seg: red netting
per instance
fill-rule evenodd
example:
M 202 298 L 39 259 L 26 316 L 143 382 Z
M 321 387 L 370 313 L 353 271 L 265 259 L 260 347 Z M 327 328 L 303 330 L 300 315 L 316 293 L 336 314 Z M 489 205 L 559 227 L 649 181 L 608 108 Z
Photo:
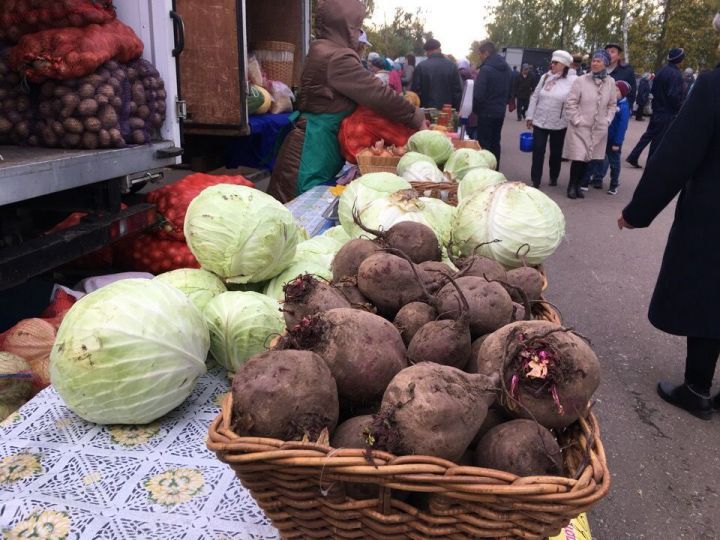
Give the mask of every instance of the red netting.
M 100 24 L 112 21 L 116 16 L 115 9 L 111 1 L 85 0 L 0 0 L 0 40 L 15 43 L 24 35 L 51 28 L 80 27 L 92 24 Z
M 8 56 L 9 50 L 0 51 L 0 144 L 27 144 L 31 136 L 31 126 L 32 110 L 30 97 L 22 85 L 20 75 L 10 69 L 8 62 Z
M 408 138 L 416 131 L 403 125 L 394 123 L 365 107 L 358 107 L 354 112 L 342 121 L 338 137 L 342 154 L 346 160 L 352 163 L 356 163 L 356 155 L 363 149 L 371 146 L 380 140 L 384 140 L 387 145 L 401 146 L 406 145 Z
M 125 63 L 140 57 L 143 50 L 143 43 L 131 28 L 117 20 L 100 25 L 93 24 L 80 28 L 62 28 L 45 30 L 23 36 L 17 45 L 11 50 L 10 63 L 14 69 L 23 73 L 33 82 L 41 82 L 47 79 L 68 79 L 85 76 L 92 73 L 104 63 L 112 59 Z

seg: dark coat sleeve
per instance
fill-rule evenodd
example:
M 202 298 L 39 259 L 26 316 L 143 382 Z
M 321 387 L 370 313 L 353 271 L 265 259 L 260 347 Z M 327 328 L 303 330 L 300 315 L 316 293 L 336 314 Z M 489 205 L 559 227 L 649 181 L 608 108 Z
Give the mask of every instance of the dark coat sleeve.
M 486 99 L 487 86 L 488 82 L 488 68 L 482 66 L 479 71 L 474 85 L 473 98 L 473 112 L 478 113 L 482 107 L 483 104 Z
M 707 108 L 713 103 L 714 95 L 711 80 L 706 76 L 700 76 L 686 103 L 663 138 L 660 145 L 649 161 L 630 203 L 622 212 L 624 219 L 633 227 L 647 227 L 697 173 L 709 149 L 715 128 L 713 115 L 707 113 Z
M 668 105 L 672 111 L 679 111 L 682 105 L 684 94 L 684 83 L 682 75 L 678 69 L 677 73 L 673 72 L 671 81 L 669 82 L 667 99 L 668 101 Z
M 413 128 L 420 128 L 424 120 L 424 116 L 420 110 L 416 108 L 400 95 L 396 93 L 388 86 L 384 85 L 368 71 L 361 69 L 357 55 L 349 52 L 342 52 L 333 56 L 328 63 L 327 79 L 330 86 L 337 92 L 347 97 L 358 104 L 369 108 L 392 121 L 400 123 Z
M 456 67 L 452 76 L 452 83 L 453 107 L 457 110 L 459 110 L 462 98 L 463 88 L 463 82 L 459 72 Z

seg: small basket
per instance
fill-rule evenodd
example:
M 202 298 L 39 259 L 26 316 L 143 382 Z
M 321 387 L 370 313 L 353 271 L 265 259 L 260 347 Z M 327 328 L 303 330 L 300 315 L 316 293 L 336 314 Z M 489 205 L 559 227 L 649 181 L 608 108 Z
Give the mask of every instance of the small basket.
M 532 303 L 531 310 L 533 319 L 538 320 L 544 320 L 562 327 L 563 323 L 561 315 L 558 309 L 542 298 L 539 302 Z
M 438 458 L 416 455 L 399 457 L 385 452 L 331 448 L 326 431 L 317 442 L 291 442 L 259 437 L 241 437 L 231 431 L 232 393 L 223 400 L 222 411 L 210 425 L 207 446 L 220 460 L 233 468 L 237 476 L 285 539 L 372 539 L 391 540 L 499 538 L 518 537 L 528 540 L 540 540 L 556 534 L 575 517 L 588 510 L 609 492 L 610 476 L 597 422 L 592 412 L 564 431 L 559 438 L 568 477 L 550 476 L 520 477 L 496 470 L 460 465 Z M 378 487 L 378 498 L 357 500 L 346 496 L 344 486 L 346 482 Z
M 482 149 L 478 141 L 474 140 L 465 140 L 455 139 L 452 141 L 454 149 L 470 148 L 468 149 L 478 150 L 478 151 Z
M 268 79 L 282 82 L 289 87 L 293 87 L 295 44 L 276 41 L 261 41 L 254 44 L 254 53 L 266 75 Z
M 410 182 L 413 189 L 418 192 L 420 196 L 440 199 L 449 204 L 455 206 L 458 204 L 458 197 L 457 193 L 458 189 L 458 184 L 454 182 L 443 182 L 439 183 L 433 182 Z
M 364 155 L 356 157 L 359 170 L 362 175 L 380 172 L 387 172 L 395 174 L 397 173 L 397 166 L 401 158 L 398 156 L 384 156 Z

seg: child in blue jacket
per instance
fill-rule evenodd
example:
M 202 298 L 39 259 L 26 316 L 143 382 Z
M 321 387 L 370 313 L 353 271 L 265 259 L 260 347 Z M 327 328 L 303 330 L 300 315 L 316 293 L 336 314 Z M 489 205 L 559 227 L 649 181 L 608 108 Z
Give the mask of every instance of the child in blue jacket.
M 621 151 L 631 114 L 630 107 L 626 97 L 630 90 L 630 86 L 625 80 L 616 80 L 618 110 L 609 128 L 608 140 L 604 170 L 607 171 L 608 165 L 610 170 L 610 185 L 607 193 L 611 195 L 616 195 L 619 184 L 619 178 L 621 167 Z

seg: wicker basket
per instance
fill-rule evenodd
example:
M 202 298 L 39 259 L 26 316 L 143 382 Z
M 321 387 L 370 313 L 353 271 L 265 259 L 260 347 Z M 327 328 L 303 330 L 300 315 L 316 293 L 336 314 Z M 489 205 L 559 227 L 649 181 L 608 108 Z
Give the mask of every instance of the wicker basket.
M 276 41 L 261 41 L 254 44 L 254 51 L 257 58 L 266 74 L 268 79 L 282 82 L 289 87 L 293 86 L 295 44 Z
M 444 182 L 440 183 L 430 182 L 410 182 L 413 189 L 418 192 L 420 196 L 436 198 L 454 206 L 458 205 L 458 197 L 457 193 L 459 184 L 454 182 Z
M 209 428 L 208 448 L 231 467 L 285 539 L 335 539 L 368 538 L 387 540 L 412 539 L 453 539 L 520 537 L 524 539 L 542 539 L 556 534 L 576 516 L 588 510 L 609 492 L 610 476 L 596 418 L 591 414 L 573 425 L 560 436 L 568 477 L 541 476 L 519 477 L 501 471 L 458 465 L 442 459 L 424 456 L 398 456 L 374 450 L 369 457 L 363 449 L 335 449 L 329 446 L 326 434 L 317 442 L 291 442 L 253 437 L 240 437 L 231 431 L 232 393 L 223 402 L 222 411 Z M 344 481 L 378 486 L 378 499 L 352 500 L 344 494 Z
M 361 174 L 363 175 L 371 173 L 386 172 L 397 174 L 397 166 L 401 158 L 398 156 L 383 157 L 385 156 L 363 155 L 365 156 L 357 156 L 357 163 Z
M 455 149 L 467 148 L 480 151 L 482 149 L 478 141 L 474 140 L 466 140 L 454 139 L 452 142 Z

